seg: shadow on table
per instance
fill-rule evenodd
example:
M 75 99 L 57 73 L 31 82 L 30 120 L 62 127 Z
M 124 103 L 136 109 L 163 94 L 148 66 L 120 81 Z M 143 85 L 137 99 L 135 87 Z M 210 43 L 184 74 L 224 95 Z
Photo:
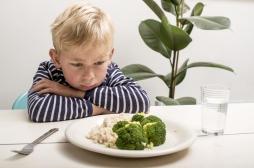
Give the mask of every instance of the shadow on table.
M 91 152 L 77 147 L 71 144 L 63 146 L 59 149 L 63 152 L 62 154 L 72 160 L 80 163 L 84 163 L 84 165 L 98 166 L 105 167 L 140 167 L 138 168 L 147 167 L 153 167 L 167 165 L 172 164 L 182 159 L 187 155 L 189 151 L 188 149 L 175 153 L 163 156 L 154 157 L 146 158 L 126 158 L 114 157 L 96 153 Z
M 24 155 L 13 153 L 13 155 L 5 160 L 12 161 L 13 161 L 25 158 L 27 155 Z

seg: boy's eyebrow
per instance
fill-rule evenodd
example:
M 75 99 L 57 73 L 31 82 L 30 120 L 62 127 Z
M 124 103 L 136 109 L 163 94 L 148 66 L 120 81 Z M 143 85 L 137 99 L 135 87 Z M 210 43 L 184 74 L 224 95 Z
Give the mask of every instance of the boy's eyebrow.
M 108 59 L 106 58 L 110 55 L 108 54 L 103 54 L 99 56 L 94 60 L 95 62 L 100 61 L 106 59 Z M 76 57 L 75 59 L 75 57 L 71 60 L 76 61 L 83 61 L 86 59 L 78 58 Z
M 105 56 L 97 57 L 99 58 L 95 59 L 95 62 L 101 61 L 105 61 L 106 60 L 108 55 L 103 55 Z
M 98 57 L 98 58 L 102 58 L 102 59 L 109 56 L 109 54 L 107 53 L 105 54 L 103 54 Z

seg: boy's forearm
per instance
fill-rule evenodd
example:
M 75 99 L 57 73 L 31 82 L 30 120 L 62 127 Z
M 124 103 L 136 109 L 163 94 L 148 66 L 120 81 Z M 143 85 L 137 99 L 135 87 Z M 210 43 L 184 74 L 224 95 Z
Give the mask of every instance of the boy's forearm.
M 94 104 L 100 107 L 103 107 L 110 111 L 117 113 L 123 112 L 130 113 L 143 112 L 147 112 L 150 106 L 150 102 L 147 95 L 143 90 L 138 88 L 125 86 L 107 87 L 103 86 L 103 87 L 96 88 L 96 89 L 87 93 L 86 98 L 92 102 Z
M 35 83 L 33 85 L 31 89 L 34 92 L 36 92 L 41 95 L 41 94 L 45 94 L 50 93 L 62 96 L 71 97 L 83 98 L 85 94 L 85 91 L 83 91 L 67 86 L 66 86 L 55 81 L 50 80 L 45 78 L 43 78 L 41 79 Z
M 93 111 L 93 106 L 91 102 L 86 100 L 83 98 L 72 97 L 68 97 L 52 94 L 50 94 L 40 95 L 35 92 L 29 92 L 28 99 L 28 113 L 31 120 L 35 122 L 50 122 L 68 120 L 87 117 L 91 116 Z

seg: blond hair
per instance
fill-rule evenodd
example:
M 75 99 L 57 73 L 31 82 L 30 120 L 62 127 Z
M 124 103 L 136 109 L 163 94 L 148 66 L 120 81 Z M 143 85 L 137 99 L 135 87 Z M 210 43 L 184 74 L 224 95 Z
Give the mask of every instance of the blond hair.
M 104 12 L 102 10 L 87 3 L 78 3 L 69 7 L 60 14 L 55 20 L 51 26 L 53 44 L 57 52 L 68 50 L 73 47 L 93 45 L 100 44 L 110 45 L 113 41 L 113 26 L 110 17 Z

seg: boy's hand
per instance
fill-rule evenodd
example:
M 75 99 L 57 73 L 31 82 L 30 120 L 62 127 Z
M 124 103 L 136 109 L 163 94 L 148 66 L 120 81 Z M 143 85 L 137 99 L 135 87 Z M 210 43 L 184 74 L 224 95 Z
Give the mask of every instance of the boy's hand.
M 106 114 L 111 114 L 113 113 L 103 108 L 97 106 L 93 104 L 93 114 L 92 115 Z
M 51 93 L 63 96 L 72 97 L 78 97 L 83 98 L 85 94 L 85 92 L 77 89 L 71 88 L 67 86 L 65 86 L 57 82 L 46 79 L 42 79 L 34 85 L 32 87 L 32 91 L 35 91 L 39 94 Z

